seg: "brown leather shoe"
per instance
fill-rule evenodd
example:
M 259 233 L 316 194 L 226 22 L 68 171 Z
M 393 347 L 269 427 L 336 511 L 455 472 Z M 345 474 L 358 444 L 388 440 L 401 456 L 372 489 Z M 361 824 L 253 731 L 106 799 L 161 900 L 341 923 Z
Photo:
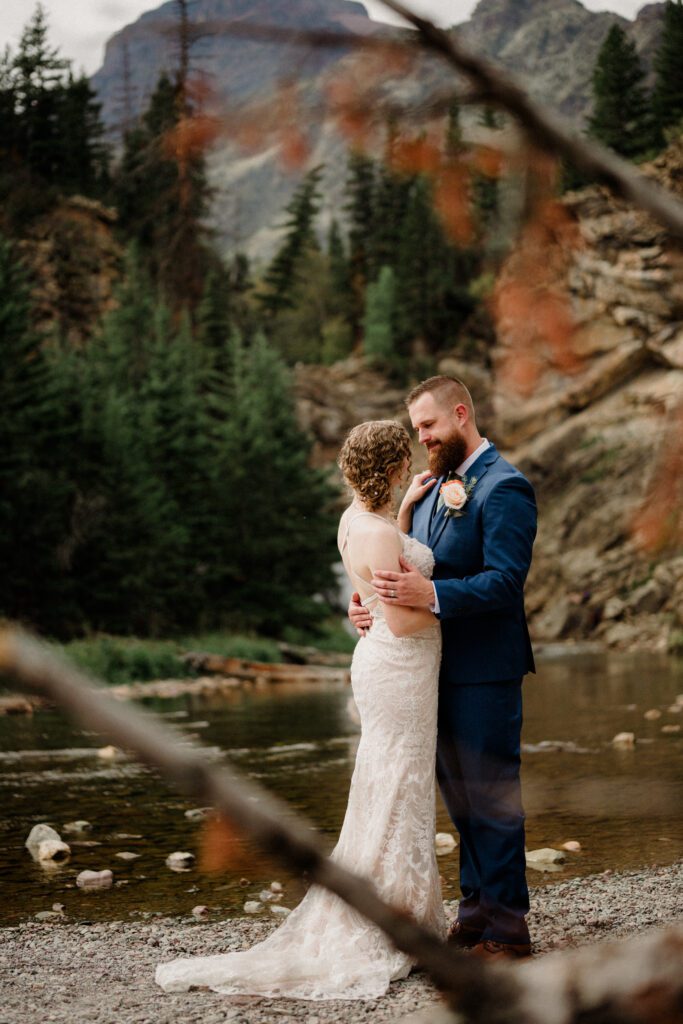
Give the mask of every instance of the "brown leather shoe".
M 520 944 L 502 943 L 491 940 L 485 940 L 476 944 L 472 949 L 470 955 L 486 961 L 513 961 L 531 956 L 531 946 L 529 943 L 525 944 Z
M 482 931 L 468 926 L 459 921 L 455 921 L 450 927 L 447 934 L 447 944 L 460 948 L 471 949 L 481 942 Z

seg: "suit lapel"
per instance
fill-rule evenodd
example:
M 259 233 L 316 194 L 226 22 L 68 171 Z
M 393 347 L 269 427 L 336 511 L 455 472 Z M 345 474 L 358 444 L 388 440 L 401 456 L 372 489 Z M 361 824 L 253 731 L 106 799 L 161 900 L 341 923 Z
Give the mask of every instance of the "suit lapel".
M 477 481 L 476 487 L 489 468 L 499 457 L 495 445 L 491 444 L 475 461 L 465 474 L 465 479 L 470 480 L 475 477 Z M 429 545 L 433 551 L 439 541 L 447 523 L 451 517 L 446 515 L 446 509 L 442 508 L 432 521 L 429 538 Z M 467 514 L 467 504 L 464 512 Z

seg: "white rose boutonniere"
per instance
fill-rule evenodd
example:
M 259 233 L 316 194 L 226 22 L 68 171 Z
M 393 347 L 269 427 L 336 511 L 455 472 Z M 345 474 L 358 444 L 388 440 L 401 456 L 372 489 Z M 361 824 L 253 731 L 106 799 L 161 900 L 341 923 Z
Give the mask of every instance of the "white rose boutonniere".
M 440 489 L 440 494 L 446 509 L 445 515 L 452 518 L 461 516 L 465 514 L 464 508 L 469 498 L 471 492 L 477 481 L 477 477 L 468 480 L 466 476 L 462 479 L 455 479 L 445 482 Z

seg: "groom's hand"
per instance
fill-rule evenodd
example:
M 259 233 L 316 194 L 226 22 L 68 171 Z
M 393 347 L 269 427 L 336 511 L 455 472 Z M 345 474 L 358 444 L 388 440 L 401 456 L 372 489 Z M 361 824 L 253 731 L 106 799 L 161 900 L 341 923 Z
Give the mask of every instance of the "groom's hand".
M 382 602 L 387 604 L 430 608 L 434 602 L 434 590 L 432 582 L 427 579 L 409 562 L 401 555 L 400 564 L 404 572 L 400 573 L 386 570 L 375 570 L 371 581 L 374 589 Z
M 363 637 L 368 629 L 372 626 L 372 616 L 368 611 L 361 603 L 361 599 L 359 593 L 354 593 L 351 598 L 348 608 L 348 616 L 357 632 L 360 637 Z

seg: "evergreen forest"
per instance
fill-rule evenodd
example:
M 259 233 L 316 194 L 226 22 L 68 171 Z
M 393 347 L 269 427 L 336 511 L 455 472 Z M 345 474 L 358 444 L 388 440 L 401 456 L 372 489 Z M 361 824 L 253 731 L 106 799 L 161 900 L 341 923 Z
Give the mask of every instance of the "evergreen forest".
M 402 384 L 433 369 L 439 352 L 467 349 L 471 318 L 487 321 L 481 286 L 491 274 L 491 235 L 499 200 L 496 178 L 480 172 L 471 185 L 475 227 L 468 242 L 456 241 L 440 217 L 431 178 L 415 169 L 401 169 L 392 150 L 400 144 L 388 125 L 384 159 L 352 150 L 347 163 L 344 207 L 323 236 L 319 227 L 322 167 L 306 172 L 283 213 L 279 248 L 265 267 L 251 266 L 244 253 L 220 254 L 208 226 L 213 197 L 205 163 L 210 137 L 187 128 L 203 124 L 183 65 L 161 76 L 140 118 L 126 126 L 116 149 L 106 142 L 96 94 L 50 43 L 46 14 L 38 5 L 15 48 L 0 56 L 0 612 L 60 639 L 100 633 L 164 637 L 193 630 L 242 629 L 278 637 L 296 625 L 312 630 L 325 619 L 334 587 L 336 485 L 329 474 L 311 466 L 311 439 L 299 428 L 291 385 L 292 367 L 299 362 L 328 364 L 358 354 Z M 70 195 L 112 208 L 119 260 L 115 301 L 77 345 L 59 315 L 47 324 L 37 308 L 35 279 L 25 248 L 46 215 Z M 633 45 L 617 25 L 606 37 L 594 72 L 594 110 L 587 131 L 631 160 L 657 153 L 683 120 L 683 3 L 669 0 L 651 92 Z M 442 145 L 456 154 L 463 146 L 457 106 L 452 104 Z

